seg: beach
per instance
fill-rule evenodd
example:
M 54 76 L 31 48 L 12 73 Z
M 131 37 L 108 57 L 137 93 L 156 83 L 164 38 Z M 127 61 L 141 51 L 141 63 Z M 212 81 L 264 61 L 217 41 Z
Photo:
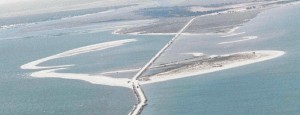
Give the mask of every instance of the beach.
M 244 66 L 250 64 L 256 63 L 268 60 L 279 57 L 285 54 L 285 52 L 281 51 L 265 51 L 261 50 L 263 51 L 254 51 L 242 52 L 231 54 L 221 55 L 220 57 L 236 55 L 236 54 L 241 55 L 245 54 L 248 55 L 255 55 L 255 57 L 236 60 L 226 60 L 221 62 L 221 64 L 209 65 L 204 65 L 204 67 L 201 67 L 197 65 L 193 67 L 189 67 L 181 68 L 177 70 L 164 72 L 165 73 L 160 73 L 156 75 L 150 76 L 148 76 L 146 81 L 141 81 L 141 84 L 147 84 L 165 81 L 176 79 L 184 78 L 187 77 L 191 77 L 197 75 L 205 74 L 209 73 L 223 70 L 237 67 Z
M 241 38 L 243 38 L 243 39 L 232 41 L 222 42 L 218 43 L 219 45 L 228 44 L 236 43 L 241 42 L 252 40 L 259 38 L 256 36 L 246 36 Z
M 49 66 L 40 66 L 38 65 L 48 61 L 60 58 L 68 57 L 86 53 L 98 51 L 107 49 L 120 46 L 126 43 L 138 41 L 134 39 L 126 39 L 124 40 L 112 41 L 108 42 L 91 45 L 78 48 L 67 51 L 54 55 L 34 61 L 28 63 L 21 66 L 19 67 L 23 69 L 34 70 L 38 70 L 38 71 L 31 73 L 30 76 L 38 78 L 59 78 L 66 79 L 81 80 L 94 84 L 104 85 L 113 86 L 127 87 L 128 88 L 132 86 L 127 82 L 131 80 L 130 79 L 124 78 L 114 78 L 106 76 L 100 75 L 83 74 L 69 73 L 60 73 L 55 71 L 67 69 L 69 69 L 67 68 L 74 65 L 69 65 Z

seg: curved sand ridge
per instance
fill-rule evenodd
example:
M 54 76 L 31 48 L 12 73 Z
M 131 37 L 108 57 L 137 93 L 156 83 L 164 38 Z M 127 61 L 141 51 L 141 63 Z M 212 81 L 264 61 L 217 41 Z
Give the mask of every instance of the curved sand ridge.
M 86 81 L 93 84 L 107 85 L 110 86 L 117 86 L 131 88 L 131 84 L 126 83 L 131 80 L 130 79 L 124 78 L 114 78 L 106 76 L 98 75 L 81 74 L 69 73 L 59 73 L 55 71 L 66 69 L 67 68 L 59 68 L 57 69 L 50 69 L 38 71 L 31 74 L 32 77 L 41 78 L 61 78 L 66 79 L 81 80 Z
M 220 36 L 223 37 L 229 37 L 241 35 L 247 33 L 245 32 L 240 32 L 238 33 L 229 33 L 231 34 Z
M 236 43 L 241 42 L 252 40 L 259 38 L 257 37 L 259 36 L 246 36 L 241 38 L 243 38 L 243 39 L 232 41 L 224 42 L 218 43 L 219 45 L 228 44 Z
M 279 57 L 285 54 L 286 53 L 282 51 L 262 50 L 260 51 L 255 51 L 241 52 L 232 54 L 228 54 L 219 56 L 220 57 L 225 57 L 225 58 L 229 57 L 233 58 L 230 60 L 226 60 L 219 58 L 217 61 L 208 63 L 202 63 L 198 65 L 194 65 L 191 67 L 183 67 L 178 69 L 165 72 L 156 74 L 157 75 L 150 76 L 149 75 L 148 80 L 139 82 L 142 84 L 147 84 L 152 83 L 159 82 L 176 79 L 194 76 L 218 71 L 233 68 L 250 64 L 264 61 Z M 242 57 L 236 59 L 231 57 L 233 56 L 237 56 Z
M 34 61 L 28 63 L 21 66 L 20 68 L 23 69 L 37 70 L 38 69 L 45 69 L 47 70 L 42 70 L 35 72 L 31 73 L 32 78 L 33 77 L 44 78 L 57 78 L 70 79 L 74 79 L 86 81 L 95 84 L 107 85 L 112 86 L 131 87 L 131 84 L 126 83 L 131 80 L 130 79 L 124 78 L 114 78 L 105 76 L 97 75 L 80 74 L 70 73 L 58 73 L 56 72 L 57 70 L 68 69 L 66 68 L 73 65 L 69 65 L 49 66 L 37 66 L 40 64 L 50 60 L 67 57 L 73 56 L 85 53 L 102 50 L 115 47 L 120 46 L 126 43 L 138 41 L 135 39 L 126 39 L 124 40 L 120 40 L 108 42 L 101 43 L 87 46 L 74 49 L 61 53 L 44 58 Z

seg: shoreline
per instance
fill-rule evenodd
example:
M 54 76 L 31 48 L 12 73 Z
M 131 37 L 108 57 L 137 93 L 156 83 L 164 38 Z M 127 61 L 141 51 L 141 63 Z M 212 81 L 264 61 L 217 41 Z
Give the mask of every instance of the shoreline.
M 259 37 L 257 36 L 246 36 L 241 38 L 243 38 L 243 39 L 231 41 L 223 42 L 218 43 L 219 45 L 230 44 L 242 42 L 256 39 Z
M 68 68 L 59 68 L 57 69 L 51 69 L 43 70 L 31 73 L 30 76 L 36 78 L 58 78 L 63 79 L 76 80 L 88 82 L 92 84 L 95 84 L 109 86 L 115 86 L 122 87 L 131 88 L 131 84 L 130 84 L 127 82 L 131 80 L 127 78 L 115 78 L 107 76 L 99 75 L 82 74 L 68 73 L 60 73 L 56 71 L 66 69 Z
M 247 33 L 245 32 L 240 32 L 238 33 L 231 33 L 227 35 L 221 36 L 222 37 L 229 37 L 241 35 Z
M 143 85 L 146 84 L 150 84 L 160 82 L 177 79 L 188 77 L 193 77 L 191 76 L 206 74 L 223 70 L 234 68 L 247 65 L 265 61 L 273 59 L 281 56 L 285 54 L 285 52 L 283 51 L 265 50 L 260 50 L 258 51 L 254 51 L 240 52 L 231 54 L 221 55 L 224 56 L 228 56 L 236 54 L 240 54 L 256 52 L 256 54 L 260 54 L 267 55 L 256 59 L 251 59 L 243 61 L 233 62 L 229 64 L 226 64 L 221 67 L 215 67 L 201 70 L 197 70 L 197 68 L 193 70 L 181 72 L 179 73 L 165 73 L 165 75 L 159 75 L 161 76 L 156 75 L 150 76 L 148 81 L 141 81 L 139 82 Z
M 21 69 L 28 70 L 37 70 L 31 73 L 30 72 L 30 76 L 36 78 L 55 78 L 68 79 L 84 81 L 94 84 L 104 85 L 109 86 L 117 86 L 129 88 L 132 86 L 127 82 L 131 80 L 130 79 L 124 78 L 115 78 L 103 75 L 93 75 L 87 74 L 67 73 L 59 73 L 55 71 L 66 69 L 71 66 L 75 66 L 73 65 L 67 65 L 47 66 L 38 66 L 41 64 L 48 61 L 61 58 L 69 57 L 86 53 L 97 51 L 105 50 L 111 48 L 118 47 L 131 42 L 135 42 L 138 40 L 134 39 L 125 39 L 123 40 L 118 40 L 100 43 L 81 47 L 73 49 L 57 54 L 40 59 L 30 62 L 20 66 Z

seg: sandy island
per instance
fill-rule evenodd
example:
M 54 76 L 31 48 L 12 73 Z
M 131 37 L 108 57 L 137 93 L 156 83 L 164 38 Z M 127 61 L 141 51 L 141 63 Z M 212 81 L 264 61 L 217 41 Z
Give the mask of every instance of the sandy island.
M 282 51 L 262 50 L 260 51 L 252 51 L 242 52 L 217 56 L 209 57 L 205 59 L 198 60 L 188 64 L 182 64 L 182 66 L 174 69 L 169 70 L 164 72 L 151 75 L 140 78 L 141 84 L 146 84 L 165 81 L 169 80 L 176 79 L 198 75 L 214 72 L 231 68 L 233 68 L 250 64 L 264 61 L 279 57 L 285 54 L 286 53 Z

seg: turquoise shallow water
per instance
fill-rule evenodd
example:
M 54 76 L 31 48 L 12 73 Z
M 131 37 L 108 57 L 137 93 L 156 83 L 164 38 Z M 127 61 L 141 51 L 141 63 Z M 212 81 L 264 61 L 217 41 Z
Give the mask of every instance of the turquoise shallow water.
M 22 114 L 27 115 L 31 115 L 50 114 L 48 115 L 56 114 L 60 115 L 65 114 L 95 114 L 99 113 L 108 114 L 125 114 L 132 108 L 127 105 L 135 103 L 135 99 L 132 94 L 131 90 L 123 88 L 106 86 L 94 85 L 84 82 L 74 80 L 52 79 L 51 78 L 45 79 L 36 79 L 22 76 L 17 74 L 23 74 L 23 72 L 16 70 L 9 73 L 1 72 L 1 79 L 0 92 L 1 98 L 0 100 L 1 104 L 1 108 L 0 113 L 4 115 L 8 114 L 17 115 Z M 118 108 L 118 111 L 111 111 L 110 108 Z M 126 97 L 126 100 L 121 99 Z
M 96 39 L 88 36 L 84 36 L 85 39 L 79 37 L 77 38 L 70 37 L 70 38 L 63 37 L 59 38 L 46 38 L 24 39 L 19 39 L 2 41 L 0 42 L 1 46 L 0 50 L 1 54 L 1 74 L 0 79 L 1 100 L 0 98 L 1 106 L 0 114 L 9 114 L 14 115 L 22 114 L 26 115 L 57 114 L 96 114 L 100 113 L 113 115 L 116 114 L 125 114 L 129 112 L 131 108 L 130 105 L 135 103 L 135 99 L 130 89 L 97 85 L 93 85 L 88 83 L 74 80 L 52 79 L 39 79 L 26 76 L 29 71 L 26 71 L 19 69 L 20 65 L 33 61 L 40 58 L 62 52 L 66 50 L 91 44 L 97 42 L 102 42 L 106 40 L 102 37 Z M 118 108 L 118 111 L 111 111 L 110 108 Z M 126 98 L 126 100 L 122 100 L 122 98 Z
M 73 115 L 91 114 L 116 115 L 127 114 L 131 109 L 136 100 L 131 90 L 126 88 L 114 87 L 98 85 L 93 85 L 83 81 L 75 80 L 68 80 L 52 78 L 40 79 L 27 76 L 32 71 L 22 70 L 19 68 L 22 64 L 79 47 L 104 42 L 116 40 L 134 38 L 139 41 L 127 44 L 123 46 L 66 58 L 53 60 L 42 64 L 47 65 L 75 64 L 75 66 L 61 72 L 84 73 L 96 73 L 106 71 L 122 69 L 128 69 L 140 67 L 146 63 L 171 37 L 169 36 L 141 36 L 119 35 L 111 35 L 110 32 L 98 32 L 90 33 L 84 30 L 90 27 L 80 27 L 71 29 L 63 28 L 64 25 L 60 25 L 61 30 L 55 30 L 55 26 L 48 30 L 43 24 L 48 24 L 52 21 L 41 24 L 36 22 L 37 27 L 32 30 L 25 25 L 22 29 L 14 28 L 6 31 L 0 31 L 0 104 L 0 114 L 7 115 L 18 115 L 22 114 L 27 115 L 64 115 L 68 114 Z M 227 53 L 252 49 L 253 50 L 270 49 L 287 51 L 286 55 L 280 58 L 260 63 L 222 71 L 210 74 L 175 80 L 144 86 L 145 91 L 149 100 L 143 114 L 150 115 L 155 115 L 210 114 L 247 114 L 251 115 L 256 114 L 296 114 L 300 112 L 298 108 L 300 105 L 298 98 L 300 96 L 299 81 L 299 40 L 299 6 L 294 6 L 276 9 L 265 12 L 255 19 L 244 26 L 238 31 L 246 31 L 248 35 L 257 35 L 260 39 L 241 44 L 218 47 L 205 45 L 200 45 L 195 50 L 214 54 Z M 215 42 L 209 35 L 202 41 Z M 35 31 L 40 28 L 45 31 Z
M 300 63 L 299 43 L 300 44 L 299 22 L 300 16 L 299 9 L 299 5 L 273 9 L 262 13 L 259 16 L 243 26 L 239 31 L 245 31 L 250 35 L 255 35 L 260 37 L 255 41 L 251 41 L 247 43 L 241 43 L 234 45 L 225 46 L 221 49 L 205 49 L 205 52 L 218 53 L 226 52 L 224 53 L 247 50 L 285 50 L 287 54 L 279 58 L 259 63 L 213 73 L 158 83 L 144 86 L 145 91 L 148 98 L 148 104 L 143 112 L 144 115 L 151 115 L 155 114 L 166 115 L 187 115 L 191 114 L 195 115 L 199 114 L 210 115 L 264 115 L 268 114 L 277 115 L 292 115 L 299 114 L 300 110 L 300 103 L 299 99 L 300 95 L 300 75 L 299 67 Z M 198 46 L 201 47 L 201 42 Z
M 115 115 L 128 114 L 132 107 L 137 102 L 131 89 L 125 88 L 99 85 L 95 85 L 79 80 L 69 80 L 53 78 L 33 78 L 27 75 L 33 71 L 25 70 L 21 70 L 20 66 L 26 63 L 62 52 L 76 48 L 99 43 L 124 39 L 137 39 L 138 41 L 114 48 L 101 51 L 93 52 L 67 58 L 68 59 L 57 59 L 41 64 L 44 65 L 48 65 L 75 64 L 75 66 L 62 72 L 91 73 L 96 73 L 104 71 L 120 69 L 130 69 L 141 66 L 149 60 L 148 58 L 155 54 L 164 43 L 170 39 L 166 36 L 159 36 L 152 38 L 149 36 L 132 36 L 110 35 L 111 31 L 106 32 L 88 33 L 68 34 L 57 36 L 41 36 L 57 30 L 50 30 L 43 33 L 44 32 L 31 33 L 34 37 L 27 38 L 21 35 L 16 39 L 4 40 L 0 41 L 0 96 L 0 114 L 7 115 L 62 115 L 74 115 L 93 114 Z M 68 33 L 68 30 L 64 31 L 59 31 L 63 33 Z M 15 31 L 14 29 L 7 31 Z M 140 54 L 138 55 L 131 55 L 133 54 Z M 132 58 L 135 60 L 128 60 Z

